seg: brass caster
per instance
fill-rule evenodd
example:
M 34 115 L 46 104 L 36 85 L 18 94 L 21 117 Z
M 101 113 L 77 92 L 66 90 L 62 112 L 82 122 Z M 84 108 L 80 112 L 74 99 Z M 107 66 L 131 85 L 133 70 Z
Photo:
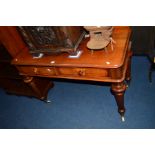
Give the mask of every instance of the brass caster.
M 130 85 L 131 80 L 127 80 L 125 81 L 126 87 L 127 89 Z
M 123 116 L 121 116 L 121 121 L 124 122 L 125 122 L 125 117 Z
M 47 104 L 51 104 L 51 101 L 49 100 L 45 100 L 43 101 Z
M 129 88 L 129 86 L 130 85 L 126 84 L 126 88 Z

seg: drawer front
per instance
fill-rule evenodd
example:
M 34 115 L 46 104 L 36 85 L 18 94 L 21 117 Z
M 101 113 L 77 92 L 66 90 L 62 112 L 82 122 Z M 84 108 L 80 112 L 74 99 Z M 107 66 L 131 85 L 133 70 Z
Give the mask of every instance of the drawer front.
M 56 75 L 55 68 L 53 67 L 19 67 L 20 72 L 23 74 L 29 75 L 32 76 L 40 75 L 41 76 L 52 76 Z
M 94 79 L 105 77 L 108 75 L 107 70 L 98 68 L 82 68 L 66 67 L 29 67 L 21 66 L 23 67 L 19 67 L 21 73 L 24 74 L 32 76 L 43 76 L 52 77 L 73 78 L 74 80 L 74 76 L 76 78 L 82 79 L 89 79 L 89 78 L 91 79 L 96 78 Z
M 91 78 L 106 77 L 107 75 L 107 71 L 103 69 L 93 68 L 75 68 L 63 67 L 65 68 L 59 67 L 61 68 L 57 68 L 57 71 L 60 76 L 69 76 L 78 77 L 83 78 L 81 77 L 87 78 Z

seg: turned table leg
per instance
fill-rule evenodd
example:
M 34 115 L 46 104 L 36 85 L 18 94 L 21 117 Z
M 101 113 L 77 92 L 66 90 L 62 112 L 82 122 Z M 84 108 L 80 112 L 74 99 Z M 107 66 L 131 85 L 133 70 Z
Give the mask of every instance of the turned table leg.
M 118 108 L 118 112 L 120 113 L 122 121 L 125 121 L 124 116 L 125 111 L 124 100 L 124 95 L 126 88 L 126 84 L 125 86 L 124 82 L 119 82 L 121 83 L 112 83 L 111 89 L 114 95 L 115 99 L 117 103 Z
M 48 82 L 50 81 L 46 79 L 42 79 L 38 81 L 34 80 L 36 78 L 29 76 L 23 76 L 23 81 L 29 85 L 31 90 L 33 93 L 31 95 L 43 101 L 48 104 L 51 102 L 51 101 L 47 99 L 47 95 L 48 95 L 47 93 L 50 87 L 51 89 L 54 85 L 52 81 Z M 40 82 L 44 82 L 45 86 L 41 87 L 39 87 L 38 83 Z

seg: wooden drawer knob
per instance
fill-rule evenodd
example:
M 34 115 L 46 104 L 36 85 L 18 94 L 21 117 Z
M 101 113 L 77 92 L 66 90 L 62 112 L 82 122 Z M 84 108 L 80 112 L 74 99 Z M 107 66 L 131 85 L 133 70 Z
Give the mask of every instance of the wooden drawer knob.
M 81 70 L 77 73 L 81 76 L 85 76 L 85 70 L 83 69 Z
M 49 72 L 53 71 L 49 68 L 46 70 Z
M 34 73 L 37 73 L 38 69 L 36 68 L 34 68 Z

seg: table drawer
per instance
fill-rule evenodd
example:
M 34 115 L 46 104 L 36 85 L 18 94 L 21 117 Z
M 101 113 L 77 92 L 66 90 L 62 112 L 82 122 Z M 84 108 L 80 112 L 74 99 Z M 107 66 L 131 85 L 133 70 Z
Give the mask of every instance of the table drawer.
M 90 78 L 103 77 L 107 76 L 107 70 L 103 69 L 95 68 L 81 68 L 65 67 L 60 67 L 58 68 L 57 69 L 58 75 L 63 76 L 67 76 L 80 77 L 84 77 L 88 78 L 86 77 Z
M 106 77 L 107 75 L 107 70 L 98 68 L 85 68 L 63 67 L 33 67 L 29 66 L 29 67 L 28 67 L 23 66 L 19 67 L 21 73 L 24 74 L 32 76 L 39 76 L 56 77 L 64 77 L 68 78 L 66 77 L 73 78 L 71 77 L 75 78 L 74 77 L 78 78 L 79 76 L 80 80 L 82 78 L 93 78 L 91 79 L 95 78 Z
M 23 66 L 25 67 L 21 66 L 23 67 L 19 67 L 19 69 L 22 74 L 26 74 L 32 76 L 38 75 L 43 76 L 52 76 L 56 75 L 55 68 L 53 67 L 33 67 L 29 66 L 31 67 L 25 66 L 27 67 Z

